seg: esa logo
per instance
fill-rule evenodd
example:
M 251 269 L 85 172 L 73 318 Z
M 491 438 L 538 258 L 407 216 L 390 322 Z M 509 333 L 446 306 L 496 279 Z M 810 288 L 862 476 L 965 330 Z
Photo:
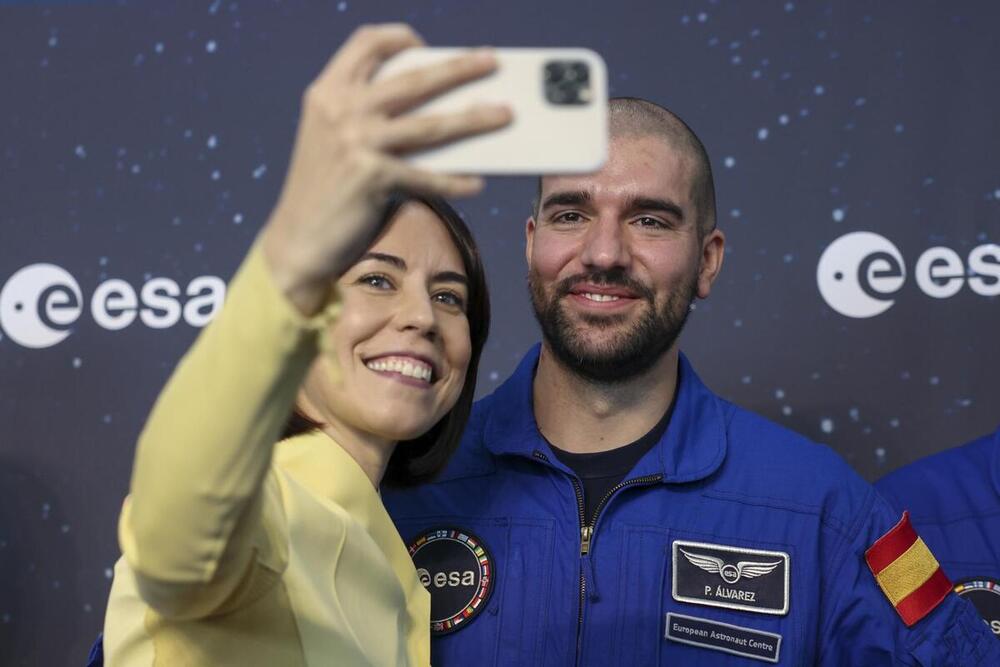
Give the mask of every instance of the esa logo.
M 474 586 L 476 583 L 476 573 L 470 569 L 463 572 L 457 571 L 444 572 L 442 571 L 437 572 L 432 576 L 426 568 L 418 568 L 417 571 L 419 580 L 424 587 L 429 589 L 432 585 L 437 588 L 467 586 Z
M 147 327 L 161 329 L 175 326 L 183 318 L 190 326 L 201 327 L 209 322 L 224 302 L 226 283 L 218 276 L 200 276 L 191 280 L 184 290 L 173 279 L 155 276 L 137 289 L 122 279 L 110 279 L 98 284 L 89 297 L 89 311 L 95 323 L 103 329 L 114 331 L 126 328 L 139 318 Z M 79 284 L 69 272 L 53 264 L 39 263 L 22 268 L 13 274 L 0 291 L 0 325 L 11 340 L 27 348 L 46 348 L 60 343 L 70 335 L 84 310 L 85 300 Z
M 896 246 L 883 236 L 869 232 L 853 232 L 840 237 L 828 246 L 821 256 L 817 267 L 817 283 L 821 294 L 829 306 L 842 315 L 855 318 L 869 318 L 883 313 L 894 305 L 896 296 L 906 281 L 907 269 L 902 255 Z M 927 249 L 919 257 L 913 267 L 913 275 L 919 289 L 928 296 L 942 300 L 956 295 L 967 284 L 974 293 L 989 297 L 1000 295 L 1000 245 L 988 243 L 973 248 L 965 260 L 951 248 L 938 246 Z

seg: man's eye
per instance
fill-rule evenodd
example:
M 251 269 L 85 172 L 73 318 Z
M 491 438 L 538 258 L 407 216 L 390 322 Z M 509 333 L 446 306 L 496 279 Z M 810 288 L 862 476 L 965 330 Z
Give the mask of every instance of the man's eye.
M 464 310 L 465 306 L 465 301 L 460 295 L 455 292 L 448 290 L 433 294 L 433 299 L 439 302 L 450 306 L 454 306 Z
M 635 223 L 644 228 L 657 229 L 670 227 L 669 225 L 659 219 L 649 216 L 641 216 L 635 220 Z
M 361 277 L 357 282 L 379 290 L 387 290 L 392 288 L 393 286 L 391 282 L 386 276 L 379 274 L 369 274 Z
M 583 219 L 582 215 L 576 212 L 569 211 L 558 214 L 552 220 L 557 223 L 567 223 L 571 224 L 581 222 Z

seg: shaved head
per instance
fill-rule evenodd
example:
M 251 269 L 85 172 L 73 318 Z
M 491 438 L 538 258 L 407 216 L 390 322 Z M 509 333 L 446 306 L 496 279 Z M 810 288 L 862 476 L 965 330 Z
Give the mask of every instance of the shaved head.
M 716 227 L 716 210 L 714 182 L 709 158 L 705 147 L 692 130 L 674 113 L 659 105 L 644 99 L 631 97 L 618 97 L 609 100 L 609 130 L 611 138 L 655 136 L 662 139 L 672 148 L 690 159 L 693 171 L 691 199 L 695 207 L 699 233 L 703 236 Z M 542 187 L 542 178 L 538 179 L 538 189 L 534 204 L 534 212 L 537 219 Z

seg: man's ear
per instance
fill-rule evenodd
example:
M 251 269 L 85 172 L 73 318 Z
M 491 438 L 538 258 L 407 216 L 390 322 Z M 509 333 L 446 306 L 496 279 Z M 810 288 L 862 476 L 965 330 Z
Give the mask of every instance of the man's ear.
M 725 235 L 720 229 L 714 229 L 702 240 L 701 259 L 697 284 L 697 296 L 702 299 L 708 298 L 713 284 L 721 271 L 724 258 L 725 246 Z
M 526 241 L 525 246 L 525 258 L 528 265 L 530 266 L 532 253 L 533 241 L 533 237 L 536 224 L 533 215 L 527 219 L 525 229 L 525 237 Z

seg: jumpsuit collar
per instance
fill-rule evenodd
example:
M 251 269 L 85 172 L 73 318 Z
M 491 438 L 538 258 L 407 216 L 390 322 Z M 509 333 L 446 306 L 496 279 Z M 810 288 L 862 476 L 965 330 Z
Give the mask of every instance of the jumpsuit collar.
M 679 361 L 678 384 L 673 413 L 664 434 L 656 445 L 639 461 L 629 477 L 661 475 L 664 483 L 678 483 L 695 481 L 709 476 L 719 468 L 725 457 L 727 449 L 726 424 L 720 400 L 703 385 L 685 356 L 681 353 Z M 536 452 L 549 453 L 549 447 L 539 431 L 533 410 L 533 380 L 540 353 L 540 344 L 536 344 L 524 357 L 510 378 L 499 387 L 494 395 L 493 409 L 484 427 L 484 445 L 495 455 L 536 456 Z

